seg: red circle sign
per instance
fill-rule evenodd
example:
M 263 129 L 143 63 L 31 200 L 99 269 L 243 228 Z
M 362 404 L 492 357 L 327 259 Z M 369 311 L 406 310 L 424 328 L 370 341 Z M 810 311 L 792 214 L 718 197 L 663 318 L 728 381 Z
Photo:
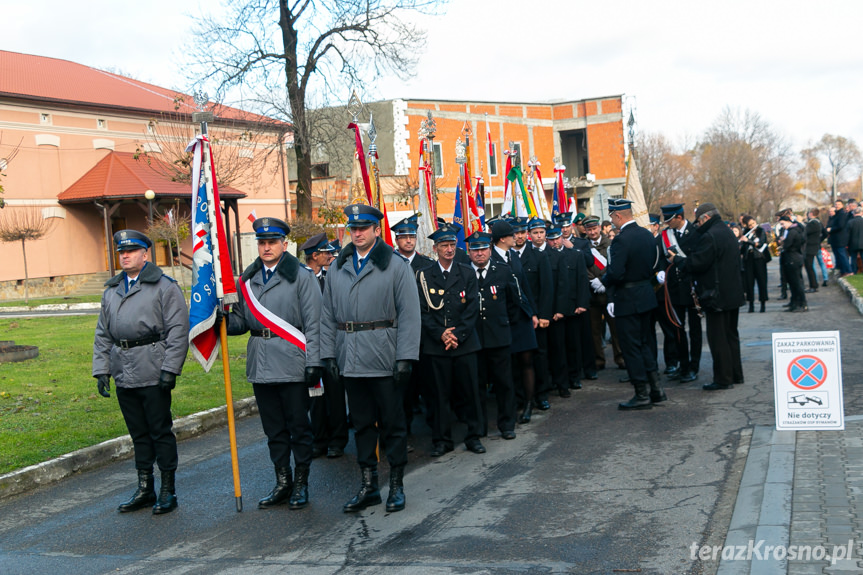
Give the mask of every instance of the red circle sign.
M 812 390 L 818 388 L 826 381 L 827 375 L 827 368 L 824 362 L 818 357 L 808 355 L 804 355 L 797 358 L 790 363 L 788 367 L 787 373 L 789 381 L 796 387 L 803 390 Z

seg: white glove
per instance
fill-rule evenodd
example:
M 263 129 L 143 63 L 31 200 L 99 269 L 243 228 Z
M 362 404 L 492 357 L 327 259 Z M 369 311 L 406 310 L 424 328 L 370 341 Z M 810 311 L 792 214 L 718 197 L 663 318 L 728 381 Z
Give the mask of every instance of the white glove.
M 592 286 L 593 291 L 600 294 L 605 293 L 606 289 L 602 283 L 599 278 L 593 278 L 590 282 L 591 288 Z
M 664 271 L 661 271 L 657 272 L 656 277 L 660 285 L 664 284 L 665 282 L 666 276 L 666 272 Z
M 614 304 L 615 303 L 611 302 L 607 304 L 607 312 L 609 316 L 613 318 L 615 317 L 614 312 Z

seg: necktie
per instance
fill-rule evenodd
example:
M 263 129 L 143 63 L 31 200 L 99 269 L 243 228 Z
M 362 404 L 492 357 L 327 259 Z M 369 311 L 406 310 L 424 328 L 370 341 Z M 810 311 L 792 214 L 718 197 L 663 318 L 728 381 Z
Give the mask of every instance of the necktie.
M 477 270 L 477 276 L 480 281 L 484 281 L 486 269 L 485 268 L 481 268 Z
M 511 255 L 509 251 L 507 251 L 506 254 L 506 260 L 507 264 L 511 265 Z
M 264 283 L 266 284 L 272 276 L 273 273 L 272 270 L 265 270 L 264 277 Z
M 443 276 L 445 283 L 448 279 L 449 275 L 449 271 L 443 271 Z
M 127 293 L 130 291 L 137 282 L 137 279 L 129 281 L 128 290 L 127 288 Z

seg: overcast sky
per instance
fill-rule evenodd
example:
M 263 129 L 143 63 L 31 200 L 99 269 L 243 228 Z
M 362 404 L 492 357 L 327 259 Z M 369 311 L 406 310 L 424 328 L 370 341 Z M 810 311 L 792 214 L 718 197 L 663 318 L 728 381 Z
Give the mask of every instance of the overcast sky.
M 392 79 L 381 79 L 376 90 L 380 97 L 537 101 L 585 98 L 621 94 L 635 103 L 640 130 L 660 131 L 674 141 L 693 140 L 709 126 L 726 105 L 754 110 L 800 147 L 828 133 L 850 137 L 863 147 L 863 51 L 860 47 L 863 6 L 862 0 L 784 1 L 734 0 L 706 2 L 675 0 L 602 2 L 595 0 L 452 0 L 445 15 L 426 19 L 430 38 L 416 78 L 406 83 Z M 199 4 L 216 5 L 215 1 L 148 0 L 142 3 L 106 0 L 19 2 L 4 0 L 0 49 L 60 58 L 115 71 L 170 88 L 185 88 L 177 67 L 183 43 L 188 41 L 189 15 Z

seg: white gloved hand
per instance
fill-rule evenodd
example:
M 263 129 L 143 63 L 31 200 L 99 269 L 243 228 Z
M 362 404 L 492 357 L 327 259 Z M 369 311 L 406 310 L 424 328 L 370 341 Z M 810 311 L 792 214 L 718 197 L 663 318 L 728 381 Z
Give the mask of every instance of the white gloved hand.
M 666 276 L 666 272 L 664 271 L 661 271 L 657 272 L 656 277 L 660 285 L 664 284 L 665 282 Z
M 605 293 L 606 289 L 602 283 L 599 278 L 594 278 L 589 282 L 594 292 L 599 293 Z
M 615 303 L 611 302 L 607 304 L 607 312 L 609 316 L 613 318 L 615 317 L 614 312 L 614 304 Z

